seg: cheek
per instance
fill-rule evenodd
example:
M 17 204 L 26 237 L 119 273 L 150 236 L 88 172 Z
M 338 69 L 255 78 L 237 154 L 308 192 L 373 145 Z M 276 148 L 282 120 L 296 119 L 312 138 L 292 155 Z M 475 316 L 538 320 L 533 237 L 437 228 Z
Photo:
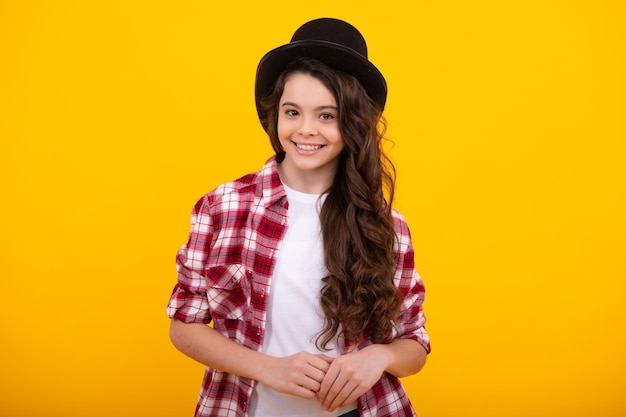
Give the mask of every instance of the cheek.
M 332 142 L 336 145 L 343 147 L 344 146 L 344 142 L 342 136 L 340 132 L 337 128 L 332 129 L 334 130 L 328 132 L 327 134 L 327 138 L 331 138 Z
M 294 130 L 290 127 L 289 123 L 285 123 L 285 121 L 281 121 L 279 118 L 277 125 L 277 133 L 279 138 L 281 142 L 288 139 L 292 134 L 292 130 Z

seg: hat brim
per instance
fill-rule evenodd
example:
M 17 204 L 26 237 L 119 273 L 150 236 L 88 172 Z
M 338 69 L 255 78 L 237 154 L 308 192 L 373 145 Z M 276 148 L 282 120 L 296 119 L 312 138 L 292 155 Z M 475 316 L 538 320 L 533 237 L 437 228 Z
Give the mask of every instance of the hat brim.
M 369 96 L 383 109 L 386 103 L 387 89 L 386 82 L 381 72 L 367 59 L 362 55 L 341 45 L 331 42 L 316 40 L 307 40 L 303 41 L 295 41 L 277 48 L 269 52 L 263 57 L 258 65 L 255 88 L 255 97 L 258 115 L 263 124 L 264 115 L 260 107 L 260 100 L 270 94 L 276 80 L 285 69 L 289 63 L 299 58 L 307 57 L 315 59 L 333 68 L 340 70 L 356 77 L 364 87 Z M 263 129 L 267 130 L 265 124 Z

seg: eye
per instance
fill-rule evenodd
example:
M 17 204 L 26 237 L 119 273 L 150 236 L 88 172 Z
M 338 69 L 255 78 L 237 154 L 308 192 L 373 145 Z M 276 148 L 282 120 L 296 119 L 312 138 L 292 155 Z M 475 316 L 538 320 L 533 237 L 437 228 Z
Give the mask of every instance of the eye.
M 330 113 L 322 113 L 321 115 L 320 113 L 320 118 L 324 120 L 330 120 L 335 119 L 335 115 Z
M 290 110 L 286 110 L 285 113 L 287 116 L 294 117 L 298 115 L 298 111 L 297 110 L 289 109 Z

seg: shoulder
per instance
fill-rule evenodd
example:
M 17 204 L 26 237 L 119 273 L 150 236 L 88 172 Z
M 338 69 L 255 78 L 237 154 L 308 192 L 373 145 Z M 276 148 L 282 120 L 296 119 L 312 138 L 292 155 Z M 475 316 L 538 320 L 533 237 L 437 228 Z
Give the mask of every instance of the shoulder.
M 196 210 L 216 214 L 241 210 L 256 199 L 262 198 L 264 194 L 270 192 L 275 185 L 272 179 L 278 175 L 274 156 L 265 163 L 262 169 L 256 172 L 249 173 L 231 181 L 221 184 L 203 196 L 196 204 Z
M 206 196 L 207 200 L 212 201 L 218 201 L 226 198 L 242 196 L 247 196 L 254 193 L 254 192 L 259 185 L 259 172 L 253 172 L 245 175 L 237 179 L 221 184 L 211 191 Z
M 214 215 L 218 215 L 221 213 L 236 211 L 243 209 L 248 203 L 253 201 L 256 194 L 257 194 L 258 182 L 257 183 L 258 173 L 251 173 L 237 179 L 221 184 L 203 196 L 197 203 L 195 208 L 196 212 Z

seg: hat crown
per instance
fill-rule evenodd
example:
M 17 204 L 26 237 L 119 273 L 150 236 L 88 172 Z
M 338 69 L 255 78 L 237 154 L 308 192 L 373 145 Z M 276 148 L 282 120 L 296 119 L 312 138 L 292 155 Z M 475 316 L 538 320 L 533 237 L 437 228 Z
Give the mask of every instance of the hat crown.
M 334 43 L 345 47 L 351 49 L 367 59 L 367 47 L 365 39 L 355 27 L 344 21 L 331 18 L 320 18 L 308 22 L 302 25 L 293 35 L 291 42 L 306 41 L 322 41 Z

